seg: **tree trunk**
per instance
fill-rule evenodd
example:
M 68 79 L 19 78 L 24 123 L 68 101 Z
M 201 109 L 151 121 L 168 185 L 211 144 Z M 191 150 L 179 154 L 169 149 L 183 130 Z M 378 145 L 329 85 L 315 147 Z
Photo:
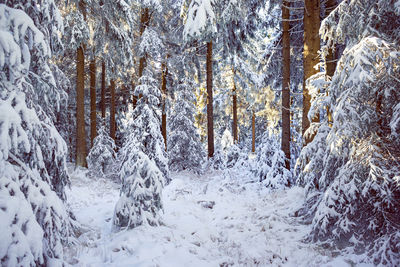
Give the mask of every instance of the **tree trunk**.
M 232 113 L 233 111 L 233 119 L 232 130 L 233 134 L 234 142 L 236 145 L 238 142 L 238 123 L 237 104 L 237 93 L 235 81 L 235 71 L 236 70 L 232 69 L 233 73 L 233 90 L 232 94 L 233 108 Z
M 115 97 L 115 82 L 113 78 L 110 82 L 110 91 L 111 95 L 110 102 L 110 137 L 115 140 L 116 134 L 116 125 L 115 116 L 116 112 Z
M 135 109 L 137 102 L 137 96 L 134 95 L 135 85 L 134 81 L 133 83 L 132 81 L 132 93 L 131 91 L 132 97 L 132 105 L 133 109 Z
M 304 69 L 303 92 L 303 113 L 302 124 L 303 136 L 305 140 L 305 146 L 312 141 L 313 137 L 305 137 L 305 132 L 310 127 L 310 123 L 307 117 L 311 106 L 311 97 L 308 90 L 305 85 L 305 81 L 314 74 L 315 74 L 319 71 L 314 69 L 314 66 L 319 63 L 319 57 L 318 52 L 320 48 L 319 28 L 320 24 L 320 0 L 305 0 L 304 21 L 304 46 L 303 65 Z M 320 117 L 316 116 L 316 117 L 311 120 L 318 122 Z
M 283 74 L 282 83 L 282 105 L 281 109 L 282 117 L 282 129 L 281 148 L 284 153 L 286 158 L 285 163 L 287 169 L 290 170 L 290 139 L 291 141 L 290 132 L 290 31 L 290 25 L 289 21 L 290 17 L 290 12 L 289 8 L 290 2 L 284 1 L 282 7 L 282 18 L 283 36 L 282 38 L 283 42 L 282 48 L 283 62 L 282 67 L 283 65 L 282 76 Z
M 168 73 L 168 68 L 166 63 L 163 63 L 162 66 L 162 104 L 161 102 L 162 108 L 162 122 L 161 129 L 165 144 L 165 148 L 167 151 L 167 125 L 166 106 L 167 86 L 167 82 L 166 77 Z
M 101 86 L 101 112 L 103 120 L 105 119 L 106 107 L 106 103 L 105 105 L 106 99 L 105 101 L 106 89 L 106 74 L 105 63 L 103 59 L 102 64 L 102 69 Z
M 255 113 L 256 112 L 252 111 L 252 153 L 255 153 L 255 117 L 256 119 Z
M 331 78 L 332 78 L 335 72 L 337 61 L 337 57 L 336 50 L 333 48 L 329 48 L 328 52 L 329 52 L 325 59 L 326 63 L 326 75 Z M 325 15 L 325 17 L 329 16 L 329 15 L 333 9 L 337 6 L 337 4 L 336 0 L 327 0 L 325 10 L 326 10 Z M 327 115 L 328 125 L 332 127 L 333 120 L 332 113 L 329 107 L 327 107 Z M 326 94 L 329 95 L 329 93 L 327 90 Z
M 84 93 L 85 95 L 84 89 L 85 83 L 84 78 L 85 80 L 84 67 L 84 51 L 81 45 L 77 50 L 77 83 L 76 88 L 77 92 L 76 107 L 76 166 L 88 167 L 87 166 L 86 158 L 87 154 L 86 140 L 85 125 L 85 120 L 84 116 L 85 112 L 84 107 Z
M 141 12 L 140 27 L 140 36 L 141 36 L 149 25 L 150 19 L 149 9 L 148 8 L 144 8 Z M 142 77 L 144 69 L 146 65 L 146 55 L 143 55 L 139 60 L 139 67 L 138 74 L 138 78 Z
M 90 131 L 91 139 L 91 147 L 93 147 L 94 138 L 97 136 L 97 127 L 96 122 L 97 124 L 96 117 L 96 82 L 96 62 L 95 58 L 93 58 L 90 63 L 90 67 L 89 65 L 90 71 L 90 118 L 91 128 L 90 126 L 91 132 Z
M 208 158 L 212 158 L 214 154 L 214 140 L 213 117 L 213 84 L 212 53 L 212 41 L 211 41 L 207 43 L 207 58 L 206 62 L 207 84 L 207 117 L 208 149 Z

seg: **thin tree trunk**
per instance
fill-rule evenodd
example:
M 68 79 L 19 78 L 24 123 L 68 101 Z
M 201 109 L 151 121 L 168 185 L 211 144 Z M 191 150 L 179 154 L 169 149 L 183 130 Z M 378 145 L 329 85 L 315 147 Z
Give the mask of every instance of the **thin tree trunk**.
M 132 93 L 131 91 L 132 97 L 132 105 L 133 109 L 135 109 L 137 102 L 137 96 L 134 95 L 135 85 L 134 81 L 133 83 L 132 81 Z
M 105 63 L 103 59 L 102 63 L 101 86 L 101 112 L 103 120 L 105 119 L 106 107 L 106 103 L 105 105 L 106 99 L 105 101 L 106 89 L 106 74 Z
M 233 108 L 233 123 L 232 127 L 234 142 L 236 145 L 238 142 L 238 123 L 237 104 L 237 93 L 235 81 L 235 71 L 232 67 L 233 75 L 233 90 L 232 94 Z
M 311 97 L 308 90 L 305 85 L 305 81 L 319 71 L 314 69 L 314 67 L 319 61 L 319 57 L 318 52 L 320 48 L 319 28 L 320 24 L 320 0 L 305 0 L 304 21 L 304 47 L 303 64 L 304 70 L 303 93 L 303 115 L 302 122 L 303 134 L 305 141 L 305 146 L 312 141 L 313 137 L 305 137 L 306 130 L 310 127 L 310 123 L 307 117 L 311 106 Z M 320 117 L 316 116 L 316 117 L 311 120 L 318 122 Z
M 115 97 L 115 83 L 114 79 L 111 79 L 110 84 L 110 91 L 111 95 L 110 102 L 110 137 L 115 140 L 116 134 L 116 125 L 115 116 L 116 112 Z
M 77 92 L 76 107 L 76 166 L 88 167 L 87 166 L 86 158 L 87 154 L 86 139 L 84 111 L 84 94 L 85 94 L 84 90 L 85 80 L 84 82 L 85 77 L 84 70 L 84 51 L 81 45 L 77 50 L 77 84 L 76 88 Z
M 254 111 L 252 111 L 252 153 L 255 153 L 255 120 L 256 116 Z
M 333 48 L 329 48 L 328 52 L 329 52 L 325 59 L 326 61 L 326 75 L 332 78 L 335 72 L 337 61 L 337 57 L 336 50 Z M 337 5 L 337 1 L 335 0 L 327 0 L 325 10 L 326 10 L 325 15 L 325 17 L 327 17 Z M 327 110 L 327 115 L 328 125 L 332 127 L 333 120 L 332 113 L 328 105 Z M 326 94 L 329 95 L 329 93 L 327 90 Z
M 290 27 L 289 21 L 290 15 L 290 11 L 288 7 L 290 6 L 290 2 L 284 1 L 282 7 L 282 13 L 283 41 L 282 51 L 283 59 L 283 65 L 282 92 L 282 105 L 281 109 L 282 117 L 282 129 L 281 148 L 284 153 L 286 158 L 285 163 L 287 169 L 290 170 L 290 139 L 291 141 L 290 132 L 290 31 L 289 33 Z
M 167 125 L 166 106 L 167 84 L 167 82 L 166 77 L 168 73 L 168 67 L 166 63 L 163 63 L 162 66 L 162 104 L 161 102 L 162 108 L 162 122 L 161 129 L 165 144 L 165 148 L 167 151 Z
M 207 55 L 206 66 L 207 72 L 206 70 L 207 76 L 207 117 L 208 149 L 208 158 L 212 158 L 214 154 L 214 140 L 213 117 L 213 85 L 212 54 L 213 49 L 212 45 L 212 41 L 211 41 L 207 43 Z
M 96 117 L 96 83 L 96 60 L 97 59 L 93 58 L 90 63 L 89 70 L 90 68 L 90 118 L 91 128 L 90 126 L 91 132 L 90 131 L 91 139 L 91 147 L 93 147 L 94 138 L 97 136 L 97 127 L 96 122 L 97 124 Z

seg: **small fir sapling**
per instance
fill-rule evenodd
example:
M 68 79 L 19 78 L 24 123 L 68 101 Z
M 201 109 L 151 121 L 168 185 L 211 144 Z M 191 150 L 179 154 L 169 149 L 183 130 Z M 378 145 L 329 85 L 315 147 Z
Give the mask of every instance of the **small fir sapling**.
M 122 181 L 121 196 L 116 205 L 115 210 L 113 224 L 116 229 L 130 229 L 145 224 L 153 226 L 157 226 L 161 224 L 160 213 L 162 210 L 161 195 L 163 175 L 152 160 L 144 153 L 139 150 L 131 150 L 129 162 L 133 164 L 130 166 L 124 164 L 121 173 L 123 179 Z
M 226 155 L 226 166 L 227 168 L 231 168 L 235 166 L 239 159 L 241 155 L 241 151 L 239 147 L 235 144 L 232 144 L 228 149 Z
M 160 128 L 160 113 L 159 106 L 161 94 L 154 79 L 150 70 L 146 69 L 144 75 L 139 79 L 140 84 L 135 88 L 135 94 L 140 97 L 134 110 L 132 116 L 132 121 L 130 127 L 130 133 L 126 139 L 121 151 L 121 165 L 120 178 L 122 182 L 121 196 L 115 208 L 113 224 L 116 230 L 127 228 L 133 228 L 143 224 L 148 224 L 154 226 L 161 224 L 159 214 L 162 210 L 161 196 L 161 192 L 164 185 L 169 182 L 169 174 L 164 142 Z
M 115 167 L 116 163 L 116 155 L 115 150 L 116 148 L 114 140 L 110 137 L 107 130 L 106 131 L 105 122 L 103 121 L 101 126 L 98 131 L 98 135 L 95 137 L 93 146 L 90 151 L 88 155 L 87 159 L 89 170 L 100 177 L 103 177 L 111 173 Z
M 198 131 L 194 124 L 194 120 L 195 108 L 194 104 L 195 99 L 192 91 L 194 87 L 193 83 L 188 79 L 178 86 L 176 96 L 176 101 L 174 105 L 173 111 L 169 120 L 170 124 L 171 133 L 169 134 L 168 143 L 169 162 L 171 170 L 179 171 L 189 169 L 189 170 L 200 171 L 205 157 L 205 153 L 203 145 L 201 143 Z
M 290 171 L 286 169 L 285 164 L 285 156 L 283 152 L 280 148 L 279 143 L 274 136 L 266 132 L 261 139 L 261 143 L 257 150 L 257 155 L 253 172 L 257 179 L 261 182 L 267 187 L 273 189 L 281 189 L 289 186 L 292 178 L 292 175 Z
M 210 160 L 210 165 L 213 169 L 218 170 L 222 170 L 226 168 L 226 156 L 219 143 L 217 143 L 215 149 L 214 155 Z

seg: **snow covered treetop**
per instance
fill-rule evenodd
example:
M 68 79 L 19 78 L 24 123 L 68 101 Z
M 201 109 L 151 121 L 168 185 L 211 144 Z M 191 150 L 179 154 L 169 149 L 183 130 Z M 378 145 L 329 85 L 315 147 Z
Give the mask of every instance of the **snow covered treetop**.
M 400 1 L 384 0 L 343 0 L 330 14 L 321 24 L 320 30 L 320 34 L 323 40 L 327 43 L 327 48 L 339 43 L 353 45 L 359 42 L 361 39 L 371 35 L 376 36 L 388 41 L 395 41 L 399 42 L 400 38 L 399 22 L 400 16 Z
M 143 101 L 151 105 L 156 106 L 159 104 L 161 95 L 157 82 L 153 77 L 152 71 L 148 69 L 150 68 L 146 68 L 143 75 L 139 80 L 139 85 L 137 86 L 136 87 L 134 91 L 134 95 L 139 96 L 141 96 L 139 100 L 138 104 L 142 103 Z
M 10 8 L 3 4 L 0 4 L 0 68 L 6 67 L 11 71 L 9 80 L 13 82 L 13 77 L 12 73 L 15 71 L 28 71 L 30 64 L 30 54 L 29 52 L 34 46 L 40 50 L 41 50 L 44 56 L 50 56 L 50 50 L 47 43 L 45 42 L 43 34 L 36 28 L 31 18 L 26 13 L 21 10 Z
M 162 10 L 161 0 L 139 0 L 138 2 L 140 3 L 142 7 L 146 8 L 150 8 L 155 10 L 159 12 L 163 11 Z
M 203 37 L 208 37 L 213 34 L 217 31 L 215 14 L 213 10 L 214 0 L 193 0 L 190 5 L 188 11 L 187 19 L 185 24 L 184 29 L 183 35 L 185 40 L 195 39 Z

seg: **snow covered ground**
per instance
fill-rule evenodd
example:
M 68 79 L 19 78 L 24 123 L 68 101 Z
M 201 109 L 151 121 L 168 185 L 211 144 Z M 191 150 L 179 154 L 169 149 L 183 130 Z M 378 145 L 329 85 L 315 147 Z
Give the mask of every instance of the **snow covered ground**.
M 79 266 L 230 266 L 351 266 L 341 258 L 333 258 L 330 252 L 301 241 L 309 226 L 298 224 L 295 218 L 288 215 L 301 205 L 304 193 L 302 188 L 295 187 L 285 191 L 270 192 L 244 175 L 234 171 L 212 172 L 200 176 L 190 173 L 173 174 L 173 181 L 163 190 L 164 211 L 163 220 L 165 225 L 160 227 L 142 226 L 129 231 L 112 232 L 112 219 L 114 207 L 119 197 L 118 185 L 108 180 L 88 178 L 83 171 L 75 171 L 71 176 L 72 186 L 68 193 L 68 201 L 79 222 L 88 228 L 80 237 L 78 244 L 69 250 L 69 263 Z

